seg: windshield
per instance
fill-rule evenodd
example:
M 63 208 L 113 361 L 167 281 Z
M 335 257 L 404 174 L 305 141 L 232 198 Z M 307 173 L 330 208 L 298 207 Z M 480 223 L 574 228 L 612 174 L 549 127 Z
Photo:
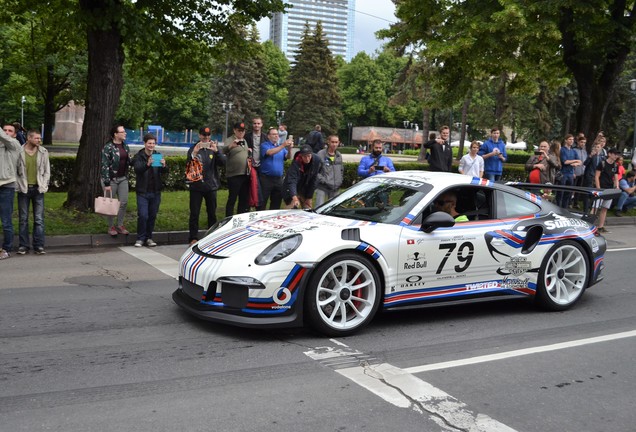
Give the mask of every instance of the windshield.
M 394 224 L 399 224 L 426 195 L 433 187 L 423 182 L 379 176 L 375 176 L 356 184 L 320 207 L 315 211 L 321 214 L 351 219 Z

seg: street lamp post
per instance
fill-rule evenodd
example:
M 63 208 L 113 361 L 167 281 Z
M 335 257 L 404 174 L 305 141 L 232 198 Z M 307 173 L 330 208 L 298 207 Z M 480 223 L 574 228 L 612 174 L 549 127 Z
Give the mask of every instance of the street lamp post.
M 636 153 L 636 109 L 635 112 L 634 130 L 633 135 L 633 144 L 632 151 Z M 630 88 L 632 92 L 636 95 L 636 79 L 631 79 L 629 82 Z
M 234 104 L 230 102 L 228 103 L 224 102 L 221 104 L 222 108 L 226 115 L 225 116 L 225 125 L 223 141 L 227 140 L 228 134 L 227 136 L 228 130 L 228 123 L 229 113 L 232 109 L 233 105 Z
M 285 115 L 285 111 L 283 110 L 276 110 L 276 117 L 277 125 L 280 126 L 283 120 Z
M 26 101 L 26 97 L 24 96 L 22 96 L 21 101 L 21 126 L 24 127 L 24 104 Z
M 353 124 L 352 122 L 348 122 L 347 127 L 348 125 L 348 147 L 352 146 L 351 145 L 352 133 L 352 128 Z
M 407 142 L 406 133 L 406 129 L 408 129 L 410 125 L 410 122 L 408 120 L 404 120 L 403 123 L 404 129 L 405 129 L 404 133 L 404 137 L 405 145 Z

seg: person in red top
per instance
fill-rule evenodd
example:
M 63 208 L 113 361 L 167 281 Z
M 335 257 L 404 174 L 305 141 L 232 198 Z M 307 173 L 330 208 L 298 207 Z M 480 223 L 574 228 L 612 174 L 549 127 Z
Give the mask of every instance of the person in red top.
M 529 158 L 525 165 L 526 171 L 529 171 L 528 182 L 536 184 L 542 184 L 551 183 L 551 171 L 554 169 L 558 169 L 560 165 L 556 155 L 549 152 L 549 144 L 547 140 L 542 140 L 539 144 L 539 148 L 534 155 Z

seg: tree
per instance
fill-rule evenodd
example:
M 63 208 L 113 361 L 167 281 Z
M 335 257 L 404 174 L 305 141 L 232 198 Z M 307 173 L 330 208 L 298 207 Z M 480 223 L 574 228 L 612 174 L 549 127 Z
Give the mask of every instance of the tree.
M 108 131 L 112 125 L 120 99 L 123 83 L 124 46 L 142 52 L 162 53 L 166 49 L 174 53 L 190 44 L 196 44 L 200 50 L 198 55 L 217 57 L 224 52 L 241 49 L 246 44 L 236 29 L 249 24 L 275 11 L 282 11 L 284 6 L 282 0 L 197 0 L 136 0 L 79 0 L 79 15 L 82 19 L 81 27 L 86 28 L 88 47 L 88 77 L 86 111 L 76 165 L 69 189 L 66 205 L 85 212 L 93 207 L 93 200 L 100 188 L 99 177 L 100 149 L 108 137 Z M 190 64 L 183 63 L 172 69 L 173 77 L 187 75 Z
M 395 56 L 388 52 L 383 52 L 376 58 L 372 58 L 364 52 L 360 52 L 349 63 L 342 66 L 338 72 L 339 83 L 343 102 L 342 106 L 344 117 L 356 125 L 402 127 L 403 119 L 412 119 L 416 116 L 414 107 L 406 106 L 412 98 L 407 99 L 406 105 L 390 104 L 389 100 L 393 92 L 393 85 L 401 68 L 408 60 L 404 58 Z
M 290 66 L 289 62 L 284 54 L 272 41 L 268 40 L 262 44 L 262 49 L 265 59 L 267 78 L 267 98 L 264 105 L 264 114 L 270 119 L 276 119 L 276 111 L 283 111 L 288 104 L 288 93 L 287 84 L 290 71 Z
M 287 111 L 289 130 L 293 133 L 304 134 L 312 130 L 316 124 L 321 124 L 323 132 L 328 134 L 337 133 L 341 121 L 340 102 L 336 64 L 323 33 L 322 25 L 319 20 L 312 34 L 307 23 L 298 49 L 295 54 L 295 63 L 292 67 L 289 78 L 288 93 L 289 103 Z
M 267 95 L 267 73 L 265 56 L 258 41 L 258 33 L 254 25 L 250 29 L 244 28 L 240 30 L 247 42 L 246 46 L 239 52 L 229 53 L 227 61 L 216 65 L 212 88 L 210 111 L 211 115 L 211 127 L 219 132 L 224 130 L 225 116 L 222 106 L 223 102 L 234 104 L 232 110 L 229 114 L 229 125 L 236 121 L 246 121 L 258 116 L 264 116 L 263 108 Z M 228 126 L 228 135 L 231 131 L 231 126 Z
M 40 123 L 44 124 L 43 144 L 48 145 L 52 144 L 52 134 L 55 122 L 55 113 L 65 106 L 72 100 L 82 100 L 84 96 L 86 65 L 86 57 L 85 40 L 81 37 L 82 27 L 77 28 L 73 31 L 59 31 L 60 28 L 76 28 L 77 15 L 72 10 L 75 4 L 72 0 L 60 0 L 48 2 L 42 2 L 31 0 L 6 0 L 0 13 L 0 21 L 12 24 L 2 29 L 3 39 L 7 41 L 7 49 L 3 56 L 4 62 L 3 67 L 10 71 L 3 84 L 3 93 L 9 94 L 28 95 L 28 107 L 42 106 L 44 110 L 36 112 L 37 116 L 27 117 L 26 127 L 38 127 Z
M 465 94 L 474 80 L 493 79 L 499 80 L 499 89 L 495 113 L 496 121 L 500 124 L 503 113 L 508 109 L 506 95 L 509 91 L 539 94 L 543 85 L 551 90 L 562 85 L 565 78 L 574 77 L 579 95 L 575 127 L 588 135 L 602 128 L 615 85 L 622 70 L 633 39 L 636 3 L 619 0 L 594 0 L 583 2 L 559 0 L 529 2 L 515 1 L 476 1 L 458 2 L 450 0 L 396 0 L 399 22 L 379 35 L 392 38 L 391 44 L 402 49 L 413 48 L 439 67 L 438 72 L 450 92 Z

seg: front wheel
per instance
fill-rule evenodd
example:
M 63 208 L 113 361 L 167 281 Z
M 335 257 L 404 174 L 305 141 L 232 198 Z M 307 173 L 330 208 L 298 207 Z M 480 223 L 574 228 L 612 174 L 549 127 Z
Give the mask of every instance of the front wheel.
M 558 311 L 568 309 L 580 298 L 588 284 L 589 264 L 583 248 L 577 243 L 570 241 L 564 241 L 552 247 L 544 259 L 540 270 L 536 296 L 537 303 L 546 309 Z
M 345 336 L 353 333 L 368 324 L 373 317 L 379 306 L 381 284 L 378 272 L 368 259 L 351 253 L 333 256 L 319 265 L 312 276 L 305 296 L 306 302 L 306 313 L 312 327 L 325 334 L 332 336 Z

